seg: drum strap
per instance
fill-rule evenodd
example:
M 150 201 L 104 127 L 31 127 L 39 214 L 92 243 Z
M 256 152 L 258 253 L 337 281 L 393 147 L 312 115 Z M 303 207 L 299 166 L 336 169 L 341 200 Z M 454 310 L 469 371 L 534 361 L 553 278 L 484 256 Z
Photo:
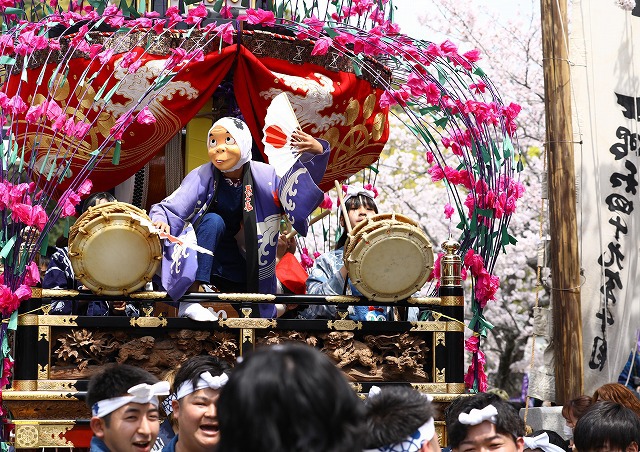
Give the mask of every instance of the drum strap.
M 248 292 L 256 293 L 259 291 L 258 276 L 258 268 L 257 231 L 255 199 L 255 194 L 253 188 L 253 180 L 251 170 L 250 161 L 244 164 L 243 173 L 243 188 L 244 192 L 243 215 L 243 224 L 245 237 L 247 276 L 246 282 Z

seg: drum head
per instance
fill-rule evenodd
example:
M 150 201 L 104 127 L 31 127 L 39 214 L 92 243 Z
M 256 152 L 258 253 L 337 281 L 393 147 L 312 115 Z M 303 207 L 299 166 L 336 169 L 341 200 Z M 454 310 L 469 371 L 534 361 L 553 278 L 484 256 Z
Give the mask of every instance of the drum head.
M 345 256 L 345 263 L 351 280 L 354 285 L 363 295 L 372 300 L 385 301 L 394 301 L 406 298 L 422 288 L 433 270 L 434 258 L 431 244 L 422 231 L 411 224 L 383 220 L 376 225 L 371 224 L 360 233 L 357 240 L 351 245 L 352 252 Z
M 70 234 L 69 256 L 76 278 L 84 285 L 96 294 L 113 295 L 125 295 L 142 287 L 151 280 L 160 265 L 162 253 L 159 238 L 133 219 L 126 209 L 120 208 L 126 203 L 108 203 L 90 210 L 91 215 L 80 217 L 74 226 L 74 235 Z M 109 210 L 109 204 L 117 204 L 118 211 Z M 138 216 L 145 212 L 132 206 Z
M 347 243 L 345 245 L 345 254 L 351 253 L 363 234 L 370 232 L 385 225 L 392 224 L 398 224 L 403 223 L 418 227 L 418 223 L 406 216 L 393 212 L 395 213 L 380 213 L 367 218 L 356 225 L 349 234 Z

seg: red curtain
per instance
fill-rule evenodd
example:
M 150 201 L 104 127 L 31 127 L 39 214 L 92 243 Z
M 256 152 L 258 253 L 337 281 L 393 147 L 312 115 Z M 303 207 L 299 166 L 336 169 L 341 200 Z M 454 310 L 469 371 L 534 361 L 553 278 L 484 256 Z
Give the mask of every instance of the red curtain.
M 287 59 L 268 57 L 257 57 L 246 48 L 241 46 L 234 75 L 234 90 L 237 101 L 247 123 L 252 131 L 254 139 L 262 150 L 261 137 L 267 108 L 273 97 L 283 91 L 287 92 L 302 128 L 313 136 L 326 139 L 331 145 L 331 158 L 321 187 L 325 192 L 334 186 L 334 180 L 342 180 L 375 162 L 378 158 L 388 138 L 388 109 L 382 109 L 378 103 L 383 90 L 372 87 L 371 83 L 358 77 L 352 72 L 330 70 L 322 66 L 310 63 L 294 64 Z
M 57 185 L 56 194 L 61 194 L 91 157 L 91 153 L 109 136 L 110 130 L 120 115 L 130 109 L 143 95 L 145 90 L 163 67 L 167 56 L 146 54 L 142 58 L 142 64 L 135 74 L 135 78 L 130 75 L 126 76 L 115 94 L 105 108 L 96 96 L 102 86 L 106 86 L 102 93 L 103 98 L 119 81 L 119 73 L 113 71 L 123 54 L 116 54 L 105 66 L 94 60 L 86 74 L 97 74 L 92 82 L 82 86 L 78 82 L 87 69 L 90 60 L 83 58 L 74 58 L 69 61 L 67 77 L 58 77 L 50 92 L 47 76 L 41 84 L 36 84 L 41 70 L 48 74 L 55 74 L 57 63 L 27 70 L 27 82 L 20 82 L 20 74 L 14 75 L 9 79 L 5 92 L 10 97 L 18 91 L 28 105 L 39 105 L 51 91 L 53 98 L 69 117 L 91 123 L 91 128 L 82 140 L 52 129 L 52 121 L 45 120 L 43 124 L 35 124 L 22 115 L 13 129 L 18 143 L 25 143 L 25 161 L 29 161 L 35 151 L 35 178 L 40 186 L 44 186 L 52 165 L 61 166 L 72 156 L 70 167 L 63 180 Z M 95 167 L 90 177 L 94 185 L 93 191 L 108 190 L 131 176 L 146 164 L 202 107 L 211 96 L 233 64 L 236 45 L 206 54 L 203 61 L 190 63 L 170 82 L 165 85 L 161 94 L 148 105 L 156 119 L 155 123 L 148 125 L 133 122 L 122 135 L 119 165 L 112 164 L 113 153 L 109 152 Z M 132 50 L 142 52 L 141 47 Z
M 268 33 L 248 34 L 241 38 L 242 44 L 210 49 L 203 61 L 188 63 L 149 106 L 157 121 L 149 126 L 135 122 L 128 127 L 122 137 L 119 164 L 113 165 L 111 152 L 103 158 L 90 175 L 96 191 L 107 190 L 125 180 L 145 165 L 203 106 L 235 63 L 234 88 L 236 99 L 258 145 L 262 149 L 261 137 L 267 107 L 273 97 L 283 91 L 287 92 L 303 129 L 312 135 L 329 141 L 332 151 L 329 166 L 321 187 L 324 191 L 332 188 L 334 179 L 342 180 L 376 161 L 388 137 L 387 110 L 378 106 L 382 90 L 372 86 L 371 77 L 356 77 L 350 60 L 342 56 L 337 67 L 338 58 L 311 56 L 312 44 Z M 52 97 L 63 109 L 67 116 L 93 124 L 89 132 L 82 140 L 52 130 L 50 120 L 39 123 L 27 121 L 23 113 L 13 127 L 19 145 L 24 149 L 27 163 L 35 151 L 35 178 L 40 185 L 53 184 L 59 181 L 46 181 L 52 166 L 59 167 L 72 157 L 70 168 L 56 190 L 59 195 L 77 175 L 100 144 L 106 140 L 118 117 L 135 105 L 164 66 L 169 50 L 160 55 L 143 54 L 143 63 L 134 76 L 126 76 L 115 94 L 106 104 L 95 97 L 103 97 L 119 82 L 118 63 L 124 54 L 116 54 L 104 65 L 81 56 L 70 59 L 67 72 L 50 81 L 58 64 L 34 67 L 27 70 L 27 81 L 22 80 L 19 72 L 11 75 L 5 85 L 5 92 L 9 97 L 18 92 L 28 105 L 38 105 L 52 93 Z M 133 51 L 142 54 L 143 48 L 133 47 Z M 41 72 L 48 75 L 38 81 Z M 103 86 L 102 96 L 97 96 Z

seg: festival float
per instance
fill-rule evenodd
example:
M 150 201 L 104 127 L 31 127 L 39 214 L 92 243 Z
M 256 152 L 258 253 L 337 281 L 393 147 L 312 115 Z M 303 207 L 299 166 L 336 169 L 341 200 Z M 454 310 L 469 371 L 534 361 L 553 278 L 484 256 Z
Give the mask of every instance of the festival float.
M 3 71 L 0 104 L 4 137 L 0 176 L 0 256 L 3 268 L 0 293 L 4 441 L 18 448 L 89 447 L 89 411 L 83 400 L 90 374 L 110 362 L 140 366 L 159 376 L 195 354 L 210 354 L 232 362 L 255 347 L 295 340 L 321 348 L 345 373 L 358 393 L 366 393 L 372 384 L 411 384 L 443 404 L 463 393 L 487 390 L 481 341 L 492 329 L 482 310 L 494 298 L 500 279 L 491 272 L 505 247 L 516 243 L 507 228 L 522 191 L 515 119 L 520 109 L 515 103 L 505 103 L 479 64 L 479 51 L 460 52 L 454 42 L 424 42 L 402 34 L 392 19 L 392 1 L 345 1 L 295 10 L 292 2 L 242 6 L 230 0 L 148 9 L 147 4 L 29 4 L 4 6 L 0 59 Z M 219 116 L 243 116 L 255 143 L 253 159 L 268 162 L 275 157 L 262 144 L 271 100 L 285 92 L 302 130 L 329 142 L 332 154 L 320 188 L 327 193 L 338 183 L 356 179 L 371 183 L 385 174 L 377 164 L 389 135 L 390 116 L 399 118 L 423 146 L 425 175 L 449 194 L 450 204 L 433 206 L 433 212 L 452 222 L 451 233 L 430 244 L 415 221 L 401 212 L 388 212 L 350 232 L 349 270 L 364 296 L 281 295 L 268 293 L 187 293 L 181 300 L 231 304 L 238 314 L 207 324 L 173 316 L 166 292 L 143 290 L 159 267 L 160 237 L 143 223 L 150 205 L 171 193 L 189 169 L 205 161 L 205 132 Z M 86 290 L 42 290 L 37 261 L 52 243 L 53 230 L 62 223 L 76 272 Z M 51 315 L 51 305 L 58 300 L 85 302 L 96 300 L 135 301 L 142 304 L 140 317 Z M 259 317 L 259 303 L 338 305 L 338 317 L 330 321 Z M 91 193 L 112 189 L 128 180 L 135 185 L 127 208 L 116 202 L 106 210 L 91 209 L 73 227 L 71 220 L 80 201 Z M 354 321 L 347 318 L 347 307 L 374 303 L 398 311 L 394 322 Z M 382 256 L 391 255 L 405 266 L 384 267 Z M 419 307 L 420 320 L 407 321 L 406 309 Z M 445 445 L 444 425 L 440 420 L 437 431 Z M 403 287 L 392 284 L 415 272 Z M 464 373 L 465 349 L 470 364 Z M 465 308 L 472 319 L 464 325 Z

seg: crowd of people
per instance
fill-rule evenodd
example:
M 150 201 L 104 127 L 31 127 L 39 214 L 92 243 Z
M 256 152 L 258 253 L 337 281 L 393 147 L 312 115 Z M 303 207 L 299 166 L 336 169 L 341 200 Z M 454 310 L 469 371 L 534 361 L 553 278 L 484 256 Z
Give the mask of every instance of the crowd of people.
M 407 385 L 373 386 L 364 401 L 355 392 L 339 369 L 321 352 L 310 346 L 294 343 L 260 348 L 240 359 L 233 369 L 216 358 L 205 355 L 190 358 L 165 382 L 145 371 L 128 365 L 112 365 L 91 378 L 87 393 L 87 402 L 92 412 L 90 424 L 94 434 L 91 444 L 91 451 L 262 452 L 351 452 L 356 451 L 405 452 L 450 450 L 456 452 L 492 451 L 521 452 L 526 449 L 544 452 L 595 451 L 637 452 L 640 439 L 639 403 L 633 394 L 624 394 L 624 385 L 610 384 L 598 389 L 593 397 L 580 397 L 568 403 L 562 411 L 572 432 L 572 444 L 556 432 L 542 430 L 525 435 L 525 425 L 513 405 L 494 393 L 463 395 L 452 401 L 444 413 L 447 441 L 442 442 L 435 429 L 436 407 L 431 398 Z M 160 409 L 167 417 L 161 422 Z

